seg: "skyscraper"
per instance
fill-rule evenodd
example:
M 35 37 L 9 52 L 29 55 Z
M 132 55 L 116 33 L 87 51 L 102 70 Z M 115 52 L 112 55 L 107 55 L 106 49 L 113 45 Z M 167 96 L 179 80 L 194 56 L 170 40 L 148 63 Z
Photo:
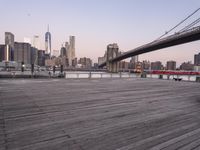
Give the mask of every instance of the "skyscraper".
M 92 67 L 92 60 L 90 58 L 82 57 L 84 58 L 80 58 L 78 62 L 78 64 L 80 64 L 82 68 L 88 68 L 88 69 Z
M 33 40 L 33 47 L 39 49 L 40 49 L 40 40 L 38 35 L 34 35 Z
M 188 62 L 183 62 L 180 66 L 180 70 L 192 71 L 194 68 L 194 63 L 193 65 L 190 61 Z
M 67 42 L 65 42 L 66 55 L 67 59 L 69 55 L 69 43 Z
M 49 27 L 48 25 L 48 30 L 45 34 L 45 48 L 46 54 L 49 54 L 51 58 L 52 53 L 51 55 L 51 33 L 49 31 Z
M 5 50 L 5 45 L 0 45 L 0 62 L 4 60 L 5 60 L 5 54 L 4 56 Z
M 62 46 L 60 52 L 60 57 L 66 57 L 67 56 L 67 52 L 65 47 Z
M 5 32 L 5 45 L 8 45 L 12 47 L 13 49 L 14 47 L 14 35 L 10 32 Z
M 67 56 L 68 54 L 69 66 L 72 66 L 72 63 L 75 58 L 75 36 L 70 36 L 69 39 L 69 49 L 66 48 L 66 49 L 68 53 Z
M 194 56 L 194 65 L 196 66 L 200 66 L 200 53 L 195 55 Z
M 159 61 L 155 61 L 157 62 L 151 62 L 151 70 L 161 70 L 162 68 L 162 63 Z
M 31 64 L 31 45 L 28 43 L 15 42 L 14 47 L 15 47 L 14 60 L 17 62 L 23 62 L 25 64 Z
M 75 36 L 70 36 L 70 46 L 71 52 L 72 56 L 71 54 L 73 60 L 75 57 Z
M 167 61 L 166 68 L 166 70 L 176 70 L 176 62 L 174 61 Z
M 38 65 L 41 66 L 45 66 L 45 51 L 41 50 L 38 50 Z
M 5 57 L 6 59 L 4 60 L 9 61 L 13 61 L 14 59 L 14 34 L 13 34 L 10 32 L 5 32 L 5 46 L 6 44 L 5 54 L 6 56 Z
M 34 47 L 31 47 L 31 64 L 36 64 L 37 66 L 38 62 L 38 49 Z

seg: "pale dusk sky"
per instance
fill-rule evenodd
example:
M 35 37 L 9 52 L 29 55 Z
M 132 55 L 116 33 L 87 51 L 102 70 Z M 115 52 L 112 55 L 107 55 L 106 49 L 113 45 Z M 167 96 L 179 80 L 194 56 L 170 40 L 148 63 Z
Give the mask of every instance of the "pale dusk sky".
M 154 40 L 178 23 L 198 8 L 200 7 L 200 0 L 0 0 L 0 16 L 1 20 L 0 27 L 0 44 L 4 44 L 4 31 L 12 32 L 15 36 L 15 41 L 23 42 L 24 37 L 34 38 L 32 37 L 37 34 L 40 38 L 40 48 L 44 50 L 44 36 L 47 29 L 47 25 L 49 24 L 52 37 L 52 50 L 60 50 L 62 44 L 69 40 L 69 36 L 72 35 L 76 36 L 76 55 L 78 58 L 83 57 L 90 57 L 96 63 L 99 56 L 103 56 L 107 45 L 111 43 L 117 43 L 120 49 L 125 52 Z M 139 61 L 146 60 L 155 61 L 160 60 L 165 64 L 167 60 L 175 60 L 179 64 L 185 61 L 193 61 L 194 54 L 199 53 L 200 51 L 200 41 L 190 43 L 165 49 L 145 54 L 139 56 Z M 200 12 L 198 12 L 177 30 L 178 30 L 200 17 Z

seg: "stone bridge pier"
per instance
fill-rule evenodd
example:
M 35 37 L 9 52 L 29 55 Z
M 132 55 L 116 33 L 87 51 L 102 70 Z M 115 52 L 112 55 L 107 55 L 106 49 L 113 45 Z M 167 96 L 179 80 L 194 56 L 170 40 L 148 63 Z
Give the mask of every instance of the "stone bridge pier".
M 112 43 L 114 44 L 110 44 L 107 46 L 107 50 L 106 65 L 107 69 L 109 72 L 116 73 L 119 71 L 119 62 L 114 62 L 108 61 L 118 56 L 119 47 L 118 46 L 116 43 Z

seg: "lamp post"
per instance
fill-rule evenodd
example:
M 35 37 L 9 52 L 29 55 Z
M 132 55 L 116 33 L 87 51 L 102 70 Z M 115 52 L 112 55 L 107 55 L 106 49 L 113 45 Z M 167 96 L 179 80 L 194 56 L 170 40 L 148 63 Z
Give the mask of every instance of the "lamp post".
M 8 71 L 9 66 L 9 62 L 7 61 L 5 61 L 5 70 Z
M 21 67 L 21 72 L 24 72 L 25 65 L 23 61 Z
M 34 64 L 31 64 L 31 74 L 33 77 L 34 69 Z

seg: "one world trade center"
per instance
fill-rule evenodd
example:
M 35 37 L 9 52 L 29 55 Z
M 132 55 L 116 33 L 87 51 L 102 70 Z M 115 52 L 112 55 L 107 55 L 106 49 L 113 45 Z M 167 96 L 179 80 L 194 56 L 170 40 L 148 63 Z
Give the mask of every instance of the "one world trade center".
M 49 27 L 48 25 L 48 30 L 45 34 L 45 53 L 48 54 L 49 54 L 50 58 L 52 56 L 51 53 L 52 55 L 51 50 L 51 33 L 49 31 Z

